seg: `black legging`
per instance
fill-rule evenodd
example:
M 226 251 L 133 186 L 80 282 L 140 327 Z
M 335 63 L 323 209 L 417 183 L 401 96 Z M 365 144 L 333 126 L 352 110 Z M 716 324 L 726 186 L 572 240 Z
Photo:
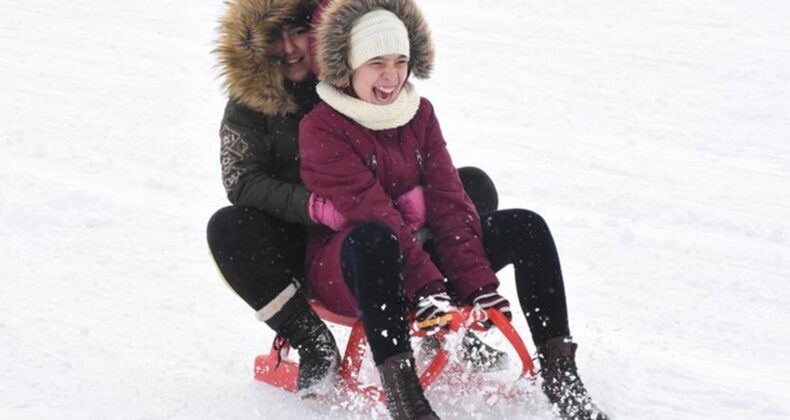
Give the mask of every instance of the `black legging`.
M 510 263 L 514 265 L 517 290 L 520 305 L 526 317 L 535 345 L 541 345 L 551 338 L 570 335 L 564 286 L 557 250 L 552 236 L 547 225 L 541 216 L 529 210 L 513 209 L 493 212 L 481 215 L 484 248 L 494 270 L 498 271 Z
M 354 228 L 344 240 L 341 250 L 341 265 L 346 284 L 355 296 L 358 315 L 363 323 L 374 361 L 378 365 L 384 362 L 390 356 L 411 351 L 408 321 L 408 304 L 403 287 L 400 247 L 394 232 L 386 225 L 374 222 L 362 224 Z
M 481 216 L 484 248 L 494 270 L 498 271 L 509 264 L 514 264 L 517 290 L 519 302 L 528 322 L 534 343 L 538 346 L 545 344 L 549 338 L 570 336 L 563 281 L 557 251 L 551 234 L 544 220 L 537 214 L 528 210 L 513 209 L 488 213 Z M 377 223 L 366 223 L 355 228 L 344 241 L 341 253 L 343 271 L 346 283 L 356 298 L 357 308 L 368 338 L 375 363 L 379 364 L 391 356 L 411 350 L 407 319 L 408 304 L 403 291 L 403 281 L 400 272 L 400 253 L 397 238 L 387 226 Z
M 210 219 L 207 230 L 207 239 L 215 261 L 226 281 L 241 298 L 256 311 L 260 310 L 291 284 L 295 281 L 300 283 L 304 281 L 306 242 L 306 234 L 304 225 L 287 223 L 255 207 L 237 206 L 228 206 L 217 211 Z

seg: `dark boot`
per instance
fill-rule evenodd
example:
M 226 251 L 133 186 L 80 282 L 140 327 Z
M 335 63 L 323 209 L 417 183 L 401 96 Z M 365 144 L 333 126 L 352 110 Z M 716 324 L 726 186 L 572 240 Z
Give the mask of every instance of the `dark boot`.
M 506 369 L 509 362 L 509 357 L 507 353 L 492 347 L 482 341 L 476 334 L 471 331 L 467 330 L 462 342 L 460 356 L 466 367 L 475 372 L 481 373 L 501 371 Z M 420 353 L 422 357 L 433 358 L 436 354 L 441 346 L 437 337 L 435 335 L 425 337 L 420 344 Z
M 569 337 L 558 337 L 549 340 L 546 344 L 538 347 L 538 354 L 541 367 L 540 374 L 543 379 L 542 387 L 550 402 L 557 407 L 562 418 L 566 420 L 608 420 L 608 416 L 599 410 L 593 402 L 579 377 L 575 359 L 577 344 L 572 342 Z
M 392 418 L 396 420 L 431 420 L 440 418 L 433 411 L 428 401 L 425 397 L 416 372 L 414 359 L 411 352 L 388 357 L 382 364 L 377 366 L 380 374 L 381 381 L 387 400 L 387 408 Z
M 297 294 L 286 303 L 281 310 L 270 319 L 266 323 L 297 350 L 299 355 L 299 369 L 297 383 L 298 392 L 305 396 L 327 393 L 334 385 L 340 365 L 340 355 L 334 338 L 326 325 L 316 314 L 302 295 Z

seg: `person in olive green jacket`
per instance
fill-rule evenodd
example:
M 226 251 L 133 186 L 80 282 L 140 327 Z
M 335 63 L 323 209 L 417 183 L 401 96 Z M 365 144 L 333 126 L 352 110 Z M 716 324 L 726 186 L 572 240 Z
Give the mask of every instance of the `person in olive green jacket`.
M 335 340 L 326 325 L 313 311 L 301 286 L 304 282 L 307 230 L 316 225 L 308 209 L 311 194 L 301 182 L 298 140 L 299 122 L 319 101 L 315 88 L 317 82 L 311 69 L 310 22 L 318 0 L 231 0 L 220 24 L 217 53 L 229 96 L 220 128 L 222 179 L 231 205 L 218 210 L 208 222 L 207 238 L 214 260 L 227 283 L 255 312 L 257 318 L 267 324 L 299 352 L 300 366 L 297 384 L 300 393 L 307 395 L 327 392 L 334 383 L 339 366 L 339 354 Z M 497 206 L 496 190 L 488 176 L 480 168 L 459 168 L 464 187 L 480 212 L 495 210 Z M 504 353 L 486 347 L 493 360 L 500 359 Z M 483 342 L 474 339 L 474 352 L 478 354 Z
M 230 97 L 220 128 L 222 178 L 231 206 L 223 208 L 214 214 L 208 224 L 207 237 L 214 259 L 224 278 L 234 291 L 256 311 L 256 315 L 299 351 L 300 363 L 297 385 L 300 392 L 306 394 L 324 393 L 333 385 L 339 365 L 339 354 L 335 340 L 324 322 L 315 314 L 300 289 L 303 280 L 306 236 L 305 226 L 313 224 L 307 208 L 310 193 L 301 182 L 299 175 L 298 142 L 298 126 L 301 119 L 317 103 L 316 82 L 310 67 L 309 26 L 312 12 L 318 2 L 306 0 L 249 0 L 230 2 L 221 24 L 217 52 Z

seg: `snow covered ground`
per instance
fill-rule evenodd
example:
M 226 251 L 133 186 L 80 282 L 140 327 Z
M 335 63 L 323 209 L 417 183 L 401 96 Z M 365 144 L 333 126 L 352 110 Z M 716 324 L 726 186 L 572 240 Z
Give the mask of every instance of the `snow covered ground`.
M 790 3 L 783 0 L 618 1 L 614 0 L 421 0 L 434 33 L 439 57 L 434 78 L 417 86 L 434 103 L 457 165 L 479 165 L 492 175 L 500 189 L 502 207 L 526 207 L 542 213 L 554 230 L 563 264 L 573 332 L 580 344 L 579 363 L 586 383 L 599 404 L 619 419 L 790 419 L 790 75 Z M 210 53 L 222 2 L 201 0 L 75 1 L 0 0 L 0 304 L 0 419 L 220 419 L 345 418 L 349 415 L 277 390 L 252 380 L 252 358 L 267 349 L 273 335 L 221 281 L 209 256 L 203 233 L 208 216 L 226 203 L 220 180 L 218 126 L 225 100 Z M 457 402 L 436 401 L 437 410 L 448 418 L 552 418 L 539 396 L 536 402 L 470 410 Z M 511 269 L 501 274 L 506 294 L 515 298 Z

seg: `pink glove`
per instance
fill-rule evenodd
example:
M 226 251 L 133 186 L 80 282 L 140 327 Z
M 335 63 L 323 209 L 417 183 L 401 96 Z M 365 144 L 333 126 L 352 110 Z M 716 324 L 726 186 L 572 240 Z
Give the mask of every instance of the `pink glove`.
M 325 225 L 333 230 L 338 231 L 345 229 L 348 222 L 344 216 L 338 212 L 331 200 L 319 196 L 313 193 L 310 196 L 308 203 L 308 210 L 309 216 L 315 223 Z
M 414 231 L 418 230 L 426 224 L 426 210 L 424 193 L 422 186 L 419 185 L 398 197 L 396 201 L 396 204 L 404 220 Z

